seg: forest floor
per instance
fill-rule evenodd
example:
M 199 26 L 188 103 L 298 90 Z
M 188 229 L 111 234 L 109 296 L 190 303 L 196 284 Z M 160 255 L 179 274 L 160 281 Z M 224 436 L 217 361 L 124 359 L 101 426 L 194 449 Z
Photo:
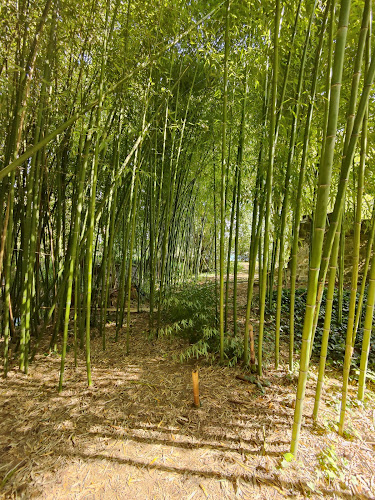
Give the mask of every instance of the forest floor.
M 30 368 L 27 376 L 12 367 L 7 380 L 0 380 L 0 498 L 83 499 L 197 499 L 240 498 L 248 499 L 295 498 L 375 498 L 375 395 L 368 390 L 364 406 L 355 402 L 356 388 L 351 385 L 346 437 L 338 437 L 336 425 L 341 385 L 339 376 L 332 371 L 327 376 L 318 426 L 311 419 L 317 369 L 313 368 L 308 382 L 298 458 L 290 463 L 283 455 L 289 452 L 297 379 L 297 374 L 288 374 L 285 363 L 276 371 L 272 365 L 272 356 L 266 361 L 264 392 L 256 385 L 235 378 L 242 370 L 197 361 L 181 364 L 174 357 L 187 346 L 180 340 L 164 338 L 148 341 L 148 314 L 132 314 L 130 355 L 125 355 L 125 337 L 114 343 L 115 327 L 107 324 L 107 350 L 103 352 L 100 339 L 94 336 L 92 343 L 93 386 L 87 389 L 84 353 L 80 352 L 78 367 L 74 368 L 73 351 L 68 352 L 63 393 L 57 393 L 60 357 L 44 346 Z M 200 409 L 193 408 L 191 373 L 199 366 L 201 403 Z M 245 304 L 246 287 L 244 282 L 239 285 L 241 315 Z

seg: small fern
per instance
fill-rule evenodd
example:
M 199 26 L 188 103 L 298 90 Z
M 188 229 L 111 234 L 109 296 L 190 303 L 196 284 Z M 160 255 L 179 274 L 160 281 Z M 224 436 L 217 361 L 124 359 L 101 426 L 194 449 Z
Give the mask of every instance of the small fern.
M 210 283 L 202 284 L 191 283 L 186 285 L 181 289 L 176 289 L 163 301 L 163 316 L 167 322 L 160 331 L 160 335 L 169 336 L 177 336 L 186 339 L 189 345 L 181 354 L 174 356 L 182 362 L 203 357 L 209 362 L 213 362 L 219 352 L 220 340 L 220 334 L 216 326 L 215 285 Z M 224 345 L 225 356 L 230 366 L 236 365 L 243 358 L 243 341 L 232 336 L 226 334 Z

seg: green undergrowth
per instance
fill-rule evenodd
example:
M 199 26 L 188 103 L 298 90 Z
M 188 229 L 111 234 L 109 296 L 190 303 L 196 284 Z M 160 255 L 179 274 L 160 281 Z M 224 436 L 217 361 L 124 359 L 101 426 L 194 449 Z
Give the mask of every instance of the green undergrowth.
M 343 297 L 342 324 L 338 323 L 338 298 L 335 291 L 332 314 L 331 327 L 328 345 L 327 362 L 336 367 L 342 367 L 345 354 L 347 319 L 349 308 L 350 294 L 350 290 L 344 290 Z M 295 345 L 298 350 L 301 344 L 307 292 L 307 288 L 300 288 L 296 290 L 295 305 Z M 320 354 L 321 343 L 323 331 L 326 302 L 326 290 L 324 290 L 320 311 L 320 315 L 315 335 L 312 357 L 318 358 Z M 363 334 L 363 326 L 366 308 L 367 294 L 365 291 L 361 318 L 356 338 L 353 355 L 352 366 L 359 367 Z M 284 289 L 282 293 L 282 311 L 284 316 L 283 333 L 289 336 L 289 324 L 290 290 Z M 374 372 L 375 367 L 375 340 L 372 335 L 371 341 L 368 367 Z M 276 300 L 276 291 L 274 294 L 274 300 Z M 357 293 L 357 303 L 359 295 Z
M 211 363 L 218 359 L 220 342 L 219 327 L 217 317 L 216 303 L 218 296 L 213 282 L 199 283 L 192 281 L 174 289 L 164 298 L 163 307 L 164 325 L 159 334 L 166 336 L 172 336 L 184 339 L 188 345 L 178 356 L 181 361 L 186 361 L 192 358 L 204 358 Z M 349 309 L 350 291 L 344 290 L 343 301 L 343 322 L 338 324 L 337 298 L 335 294 L 332 315 L 331 331 L 329 339 L 327 363 L 336 368 L 341 368 L 344 361 L 348 307 Z M 237 338 L 230 332 L 225 333 L 224 352 L 226 361 L 231 367 L 243 360 L 243 331 L 239 331 Z M 306 301 L 307 288 L 300 288 L 296 290 L 295 306 L 295 347 L 298 352 L 301 343 Z M 313 358 L 319 359 L 326 303 L 326 291 L 324 291 L 313 349 Z M 268 350 L 273 357 L 275 311 L 268 310 L 264 339 L 268 347 L 264 352 L 266 361 Z M 290 290 L 284 289 L 282 295 L 282 331 L 284 340 L 288 343 L 289 326 Z M 354 377 L 358 371 L 363 334 L 362 326 L 365 314 L 366 295 L 360 324 L 357 334 L 352 364 Z M 372 336 L 370 350 L 368 379 L 374 379 L 375 363 L 375 340 Z M 257 334 L 254 341 L 257 343 Z M 277 299 L 274 293 L 274 301 Z
M 186 361 L 190 359 L 203 357 L 211 363 L 218 358 L 220 343 L 220 337 L 217 319 L 215 284 L 210 282 L 202 284 L 191 282 L 179 288 L 173 289 L 164 300 L 163 309 L 164 327 L 160 330 L 160 335 L 169 336 L 175 336 L 185 339 L 188 345 L 178 356 L 181 361 Z M 243 341 L 229 333 L 225 335 L 224 352 L 225 359 L 230 366 L 236 365 L 243 358 Z

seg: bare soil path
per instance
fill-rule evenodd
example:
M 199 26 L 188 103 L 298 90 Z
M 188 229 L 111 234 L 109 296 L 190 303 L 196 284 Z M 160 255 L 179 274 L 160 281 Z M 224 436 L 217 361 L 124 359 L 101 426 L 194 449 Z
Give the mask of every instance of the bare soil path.
M 132 327 L 131 355 L 125 356 L 125 338 L 114 344 L 114 326 L 107 326 L 108 348 L 103 353 L 100 339 L 93 338 L 92 357 L 94 387 L 87 388 L 83 352 L 76 370 L 73 365 L 73 352 L 69 352 L 63 393 L 57 394 L 60 357 L 46 349 L 39 354 L 26 377 L 15 368 L 10 371 L 9 378 L 0 382 L 0 498 L 83 499 L 128 499 L 315 498 L 375 498 L 375 419 L 373 394 L 365 407 L 355 407 L 355 388 L 350 389 L 354 404 L 348 411 L 349 439 L 340 438 L 335 431 L 341 382 L 331 377 L 327 382 L 325 399 L 331 403 L 322 406 L 320 426 L 313 426 L 311 415 L 316 375 L 313 369 L 307 390 L 304 422 L 298 459 L 285 467 L 281 465 L 284 454 L 289 451 L 297 376 L 287 374 L 285 366 L 276 371 L 269 366 L 264 377 L 271 383 L 262 394 L 258 387 L 234 378 L 242 370 L 201 363 L 181 364 L 172 357 L 184 347 L 181 342 L 164 338 L 147 342 L 147 313 L 135 315 Z M 202 406 L 196 410 L 192 405 L 191 371 L 199 365 Z M 322 453 L 332 449 L 335 473 L 331 480 L 326 479 L 329 464 Z

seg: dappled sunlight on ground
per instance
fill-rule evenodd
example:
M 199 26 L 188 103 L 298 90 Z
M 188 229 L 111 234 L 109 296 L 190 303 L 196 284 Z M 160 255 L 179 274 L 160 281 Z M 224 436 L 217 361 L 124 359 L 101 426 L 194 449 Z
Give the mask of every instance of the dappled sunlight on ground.
M 204 363 L 179 364 L 171 358 L 182 348 L 182 342 L 168 339 L 147 339 L 147 314 L 138 314 L 133 324 L 130 356 L 125 356 L 125 339 L 113 343 L 114 328 L 109 326 L 107 350 L 102 352 L 100 338 L 94 338 L 92 343 L 93 387 L 87 389 L 84 356 L 80 351 L 78 367 L 74 368 L 72 350 L 68 354 L 63 393 L 57 394 L 60 359 L 57 354 L 40 351 L 27 377 L 13 367 L 6 381 L 1 381 L 0 477 L 4 483 L 0 496 L 7 498 L 93 498 L 97 499 L 130 498 L 274 498 L 316 496 L 311 487 L 319 490 L 324 497 L 341 498 L 374 498 L 374 432 L 371 409 L 356 408 L 348 418 L 350 426 L 368 432 L 350 441 L 340 438 L 329 425 L 335 420 L 336 410 L 334 405 L 323 406 L 322 424 L 315 428 L 310 417 L 313 400 L 314 372 L 307 388 L 305 417 L 298 460 L 285 467 L 280 466 L 283 456 L 289 449 L 296 383 L 296 375 L 287 375 L 284 367 L 277 371 L 268 368 L 265 377 L 271 385 L 262 393 L 257 386 L 234 378 L 240 370 L 217 365 L 211 366 Z M 317 477 L 319 452 L 334 444 L 339 462 L 344 455 L 350 465 L 342 468 L 343 480 L 326 481 Z M 191 371 L 199 365 L 202 407 L 195 409 L 192 404 Z M 337 394 L 338 382 L 331 378 L 327 390 L 329 394 Z

